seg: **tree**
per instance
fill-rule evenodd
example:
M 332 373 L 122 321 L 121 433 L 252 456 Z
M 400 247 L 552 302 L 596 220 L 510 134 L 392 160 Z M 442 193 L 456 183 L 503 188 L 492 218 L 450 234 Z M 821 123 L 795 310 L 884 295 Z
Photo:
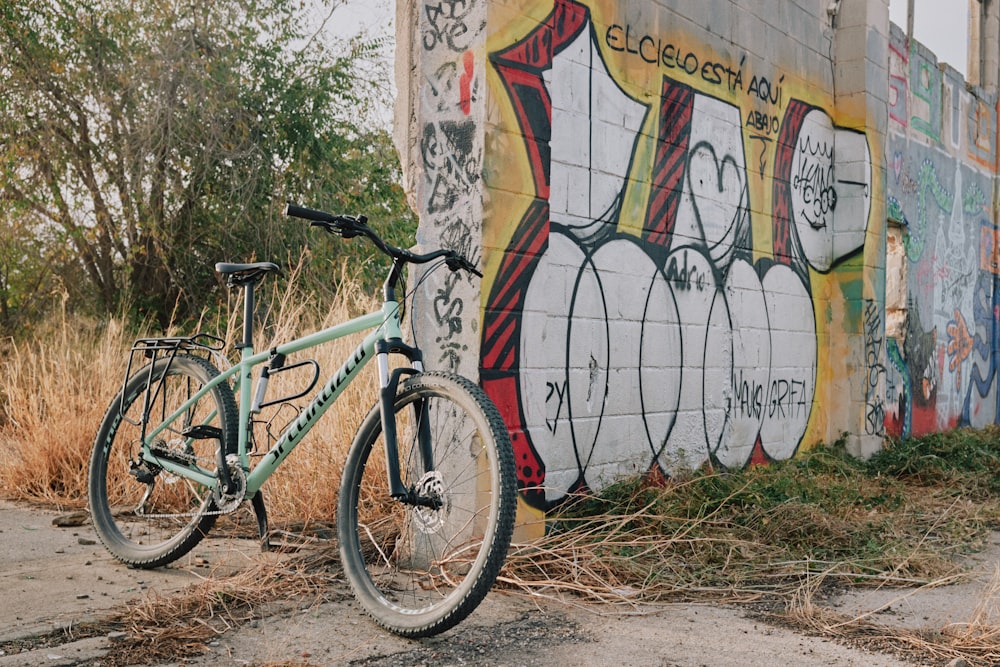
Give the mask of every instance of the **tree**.
M 24 305 L 30 285 L 60 279 L 72 304 L 108 311 L 131 307 L 165 325 L 173 313 L 183 316 L 196 312 L 205 292 L 217 284 L 212 268 L 216 261 L 283 257 L 305 239 L 301 229 L 278 218 L 285 197 L 349 212 L 378 203 L 382 220 L 414 224 L 398 184 L 398 166 L 386 131 L 364 126 L 371 85 L 359 79 L 362 64 L 380 45 L 355 39 L 346 53 L 335 53 L 304 33 L 309 9 L 296 0 L 227 0 L 205 3 L 195 0 L 36 0 L 0 4 L 0 235 L 0 316 L 10 320 L 12 307 Z

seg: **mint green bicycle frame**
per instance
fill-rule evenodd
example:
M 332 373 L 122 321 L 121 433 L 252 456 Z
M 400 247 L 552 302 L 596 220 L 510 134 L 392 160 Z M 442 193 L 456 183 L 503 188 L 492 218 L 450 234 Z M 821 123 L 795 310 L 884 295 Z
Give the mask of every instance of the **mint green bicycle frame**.
M 375 355 L 378 341 L 400 341 L 402 336 L 398 301 L 385 301 L 381 311 L 370 313 L 274 347 L 264 352 L 254 353 L 252 344 L 243 343 L 240 361 L 207 383 L 155 429 L 146 435 L 142 448 L 142 458 L 171 473 L 211 488 L 219 481 L 218 476 L 196 465 L 186 465 L 154 456 L 148 447 L 159 434 L 213 388 L 235 377 L 239 394 L 238 454 L 240 465 L 247 474 L 245 497 L 253 497 L 271 475 L 325 413 L 343 391 Z M 366 330 L 372 330 L 359 345 L 351 357 L 346 360 L 264 456 L 254 469 L 250 471 L 248 450 L 251 403 L 252 370 L 277 354 L 287 355 Z M 384 389 L 389 383 L 388 352 L 378 352 L 380 388 Z M 421 370 L 420 360 L 413 360 L 414 370 Z

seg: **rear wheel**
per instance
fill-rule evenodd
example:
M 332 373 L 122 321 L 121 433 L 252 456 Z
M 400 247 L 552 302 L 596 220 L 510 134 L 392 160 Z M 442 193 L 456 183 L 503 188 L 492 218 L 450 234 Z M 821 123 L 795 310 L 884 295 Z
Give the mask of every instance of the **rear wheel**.
M 374 407 L 360 427 L 346 460 L 338 506 L 338 529 L 344 570 L 361 604 L 382 627 L 406 637 L 420 637 L 440 633 L 461 621 L 479 604 L 492 585 L 504 561 L 513 529 L 516 500 L 515 472 L 509 434 L 495 406 L 480 388 L 464 378 L 448 374 L 424 373 L 410 378 L 400 384 L 394 403 L 400 471 L 404 485 L 418 500 L 406 502 L 389 497 L 384 442 L 379 407 Z M 421 454 L 418 435 L 426 444 L 432 460 Z
M 116 558 L 134 567 L 150 568 L 164 565 L 186 554 L 200 541 L 217 519 L 217 499 L 213 497 L 214 487 L 172 474 L 157 463 L 142 459 L 141 447 L 143 412 L 149 385 L 151 397 L 147 412 L 147 436 L 172 416 L 194 394 L 220 373 L 205 359 L 188 355 L 160 359 L 138 371 L 125 385 L 122 393 L 113 401 L 99 429 L 90 462 L 88 496 L 93 523 L 102 542 Z M 222 382 L 169 421 L 149 446 L 157 461 L 195 465 L 214 480 L 219 466 L 236 449 L 238 412 L 231 389 Z

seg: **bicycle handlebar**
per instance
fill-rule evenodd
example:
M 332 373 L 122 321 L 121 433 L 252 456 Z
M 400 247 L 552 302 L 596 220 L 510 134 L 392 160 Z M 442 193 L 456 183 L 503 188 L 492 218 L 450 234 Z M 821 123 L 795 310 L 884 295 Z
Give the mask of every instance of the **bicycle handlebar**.
M 287 203 L 284 211 L 285 215 L 318 222 L 333 222 L 335 217 L 322 211 L 302 207 L 290 202 Z
M 285 215 L 311 221 L 311 226 L 320 227 L 331 233 L 347 239 L 357 236 L 363 236 L 369 239 L 377 248 L 396 262 L 423 264 L 442 257 L 449 269 L 455 271 L 461 269 L 480 277 L 484 276 L 467 258 L 453 250 L 440 249 L 424 254 L 418 254 L 402 248 L 398 248 L 386 242 L 372 229 L 367 224 L 367 217 L 363 215 L 356 216 L 337 215 L 288 203 L 285 209 Z

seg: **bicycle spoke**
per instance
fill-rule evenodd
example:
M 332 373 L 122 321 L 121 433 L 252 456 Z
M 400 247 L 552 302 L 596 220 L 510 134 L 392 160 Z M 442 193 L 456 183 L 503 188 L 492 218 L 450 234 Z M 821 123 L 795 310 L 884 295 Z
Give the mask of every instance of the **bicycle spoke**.
M 513 463 L 505 428 L 491 404 L 490 414 L 483 412 L 488 401 L 476 386 L 452 376 L 425 373 L 408 380 L 399 391 L 395 408 L 401 483 L 411 492 L 412 500 L 389 500 L 384 444 L 377 410 L 362 425 L 345 466 L 338 519 L 345 570 L 364 606 L 381 625 L 405 636 L 423 636 L 443 631 L 471 612 L 488 590 L 503 560 L 512 529 L 514 497 Z M 429 471 L 422 450 L 428 450 L 434 466 Z
M 185 477 L 170 473 L 153 462 L 142 459 L 140 444 L 144 433 L 152 433 L 218 372 L 202 358 L 178 354 L 174 359 L 160 359 L 150 368 L 141 369 L 126 385 L 123 394 L 107 415 L 99 433 L 92 460 L 89 486 L 90 504 L 99 536 L 113 555 L 130 564 L 141 567 L 154 567 L 171 561 L 184 554 L 199 541 L 215 520 L 212 488 Z M 198 466 L 208 474 L 214 476 L 220 447 L 235 447 L 237 413 L 232 393 L 223 385 L 206 394 L 188 408 L 180 411 L 174 422 L 165 424 L 149 448 L 150 458 Z M 219 437 L 185 437 L 194 426 L 196 434 Z M 150 416 L 144 425 L 142 416 L 146 407 Z M 115 510 L 120 507 L 133 508 L 124 514 Z M 147 406 L 146 386 L 152 395 Z

